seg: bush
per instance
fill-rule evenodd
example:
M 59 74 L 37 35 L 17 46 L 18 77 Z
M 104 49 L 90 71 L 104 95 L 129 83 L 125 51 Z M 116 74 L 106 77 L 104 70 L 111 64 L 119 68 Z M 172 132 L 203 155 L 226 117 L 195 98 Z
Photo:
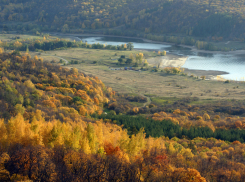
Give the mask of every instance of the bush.
M 164 70 L 167 74 L 179 74 L 183 72 L 183 69 L 175 67 L 165 67 Z
M 128 58 L 125 63 L 128 64 L 130 64 L 134 61 L 132 59 Z
M 203 80 L 205 80 L 206 76 L 201 76 L 200 78 Z
M 111 115 L 116 115 L 116 112 L 113 110 L 112 110 L 108 113 Z
M 121 58 L 119 58 L 118 61 L 121 65 L 123 63 L 123 59 Z

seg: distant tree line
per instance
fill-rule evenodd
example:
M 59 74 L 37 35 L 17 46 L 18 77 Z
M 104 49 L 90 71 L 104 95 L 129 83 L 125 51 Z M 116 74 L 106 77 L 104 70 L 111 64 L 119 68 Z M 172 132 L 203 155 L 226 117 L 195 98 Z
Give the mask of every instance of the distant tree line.
M 97 44 L 88 44 L 86 41 L 85 43 L 81 41 L 77 42 L 76 41 L 58 40 L 49 40 L 45 41 L 35 40 L 37 41 L 32 41 L 26 42 L 28 41 L 22 42 L 16 41 L 11 43 L 7 43 L 7 42 L 0 43 L 0 46 L 4 47 L 5 49 L 9 49 L 13 50 L 13 49 L 21 51 L 36 51 L 41 50 L 46 51 L 58 49 L 73 48 L 77 47 L 95 49 L 99 49 L 118 50 L 132 50 L 133 48 L 133 44 L 131 43 L 114 46 L 115 45 L 108 45 L 96 43 Z M 129 47 L 127 46 L 130 45 Z

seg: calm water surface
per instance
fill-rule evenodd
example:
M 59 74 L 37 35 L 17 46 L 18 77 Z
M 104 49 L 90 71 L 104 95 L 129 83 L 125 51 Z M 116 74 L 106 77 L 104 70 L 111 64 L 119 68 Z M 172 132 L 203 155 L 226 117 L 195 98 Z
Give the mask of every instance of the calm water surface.
M 134 46 L 134 48 L 139 49 L 146 49 L 159 50 L 163 50 L 169 47 L 171 47 L 171 45 L 158 44 L 154 43 L 147 43 L 140 39 L 125 38 L 111 37 L 87 37 L 83 38 L 83 37 L 81 38 L 83 42 L 87 42 L 90 44 L 98 43 L 102 44 L 113 45 L 119 45 L 124 44 L 130 42 L 132 42 Z
M 222 75 L 223 78 L 233 80 L 244 80 L 245 74 L 245 51 L 243 55 L 220 54 L 198 53 L 194 52 L 187 48 L 182 47 L 178 46 L 173 46 L 164 44 L 152 43 L 147 43 L 140 39 L 127 38 L 111 37 L 80 37 L 83 42 L 87 42 L 90 44 L 96 43 L 112 45 L 119 45 L 127 43 L 132 41 L 134 48 L 138 49 L 159 50 L 165 50 L 170 53 L 178 55 L 188 56 L 186 63 L 182 67 L 190 69 L 211 70 L 215 70 L 228 72 L 230 74 Z

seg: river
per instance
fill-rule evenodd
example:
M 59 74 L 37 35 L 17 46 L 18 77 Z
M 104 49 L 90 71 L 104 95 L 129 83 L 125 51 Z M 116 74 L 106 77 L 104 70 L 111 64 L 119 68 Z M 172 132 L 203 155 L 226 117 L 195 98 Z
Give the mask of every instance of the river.
M 195 52 L 188 48 L 178 46 L 174 46 L 166 44 L 154 43 L 145 42 L 144 40 L 140 39 L 129 38 L 113 37 L 95 37 L 80 37 L 83 42 L 87 42 L 90 44 L 96 43 L 112 45 L 119 45 L 131 42 L 133 43 L 135 49 L 158 50 L 165 50 L 169 53 L 177 55 L 188 56 L 188 57 L 185 63 L 182 67 L 184 68 L 202 70 L 214 70 L 227 72 L 230 74 L 222 75 L 224 79 L 244 81 L 245 73 L 245 50 L 244 54 L 234 55 L 235 54 L 215 53 L 216 54 L 210 53 L 205 53 Z

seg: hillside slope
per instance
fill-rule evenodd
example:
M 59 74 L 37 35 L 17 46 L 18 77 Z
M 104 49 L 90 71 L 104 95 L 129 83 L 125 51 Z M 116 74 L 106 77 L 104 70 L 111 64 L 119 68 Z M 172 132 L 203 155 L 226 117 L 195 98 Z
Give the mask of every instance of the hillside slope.
M 58 119 L 61 121 L 79 121 L 82 117 L 96 112 L 101 114 L 104 104 L 108 103 L 110 95 L 113 95 L 111 88 L 106 88 L 102 82 L 98 78 L 87 76 L 78 72 L 76 68 L 71 69 L 63 68 L 59 66 L 55 66 L 47 62 L 43 62 L 42 58 L 38 58 L 36 55 L 32 60 L 28 54 L 22 56 L 18 55 L 18 52 L 13 52 L 11 53 L 6 53 L 0 54 L 0 76 L 1 80 L 0 85 L 0 95 L 1 109 L 0 107 L 1 116 L 7 120 L 19 113 L 24 114 L 25 119 L 32 120 L 35 112 L 39 110 L 45 118 L 46 122 L 53 119 Z
M 54 0 L 50 1 L 46 0 L 23 0 L 19 1 L 13 0 L 0 0 L 0 18 L 3 30 L 38 31 L 51 31 L 74 32 L 80 33 L 90 29 L 94 30 L 98 29 L 103 30 L 117 27 L 115 31 L 121 33 L 127 29 L 129 35 L 137 35 L 138 31 L 146 33 L 180 33 L 184 35 L 192 35 L 202 37 L 214 36 L 228 38 L 244 38 L 243 30 L 245 25 L 244 2 L 239 0 L 232 1 L 228 0 L 223 1 L 219 0 L 202 0 L 198 1 L 188 0 L 176 0 L 172 1 L 166 0 L 112 0 L 94 0 L 90 1 L 84 0 L 76 0 L 72 1 L 64 0 Z

